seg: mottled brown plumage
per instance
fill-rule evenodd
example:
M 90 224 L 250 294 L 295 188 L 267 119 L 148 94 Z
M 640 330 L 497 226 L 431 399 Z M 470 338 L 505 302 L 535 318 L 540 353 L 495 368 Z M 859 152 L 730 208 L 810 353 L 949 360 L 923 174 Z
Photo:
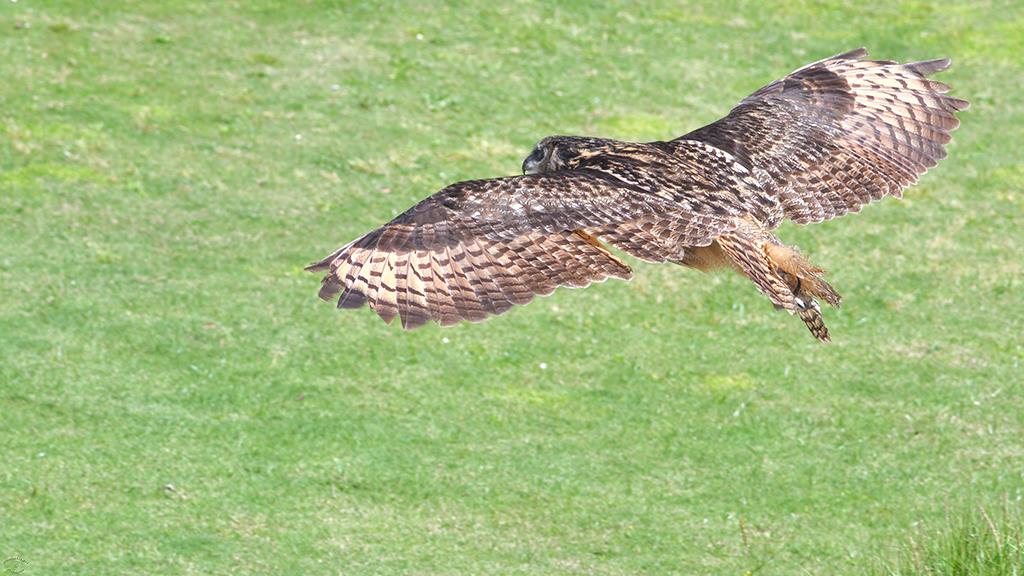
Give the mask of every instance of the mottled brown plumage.
M 355 308 L 367 304 L 388 323 L 398 316 L 408 329 L 433 320 L 447 326 L 463 320 L 479 321 L 563 286 L 580 287 L 611 277 L 630 279 L 631 268 L 605 248 L 600 239 L 634 257 L 651 262 L 671 262 L 705 270 L 728 264 L 743 274 L 777 307 L 799 316 L 818 340 L 830 340 L 816 297 L 837 307 L 841 299 L 816 267 L 770 232 L 786 218 L 805 225 L 860 210 L 863 205 L 887 195 L 897 196 L 946 154 L 945 147 L 959 122 L 954 113 L 968 107 L 964 100 L 945 95 L 949 87 L 926 77 L 949 66 L 948 59 L 904 64 L 866 60 L 867 51 L 861 49 L 813 63 L 755 92 L 720 120 L 669 142 L 633 143 L 596 138 L 557 136 L 543 139 L 523 163 L 523 176 L 460 182 L 431 195 L 385 225 L 349 243 L 307 269 L 326 272 L 319 296 L 338 300 L 338 307 Z

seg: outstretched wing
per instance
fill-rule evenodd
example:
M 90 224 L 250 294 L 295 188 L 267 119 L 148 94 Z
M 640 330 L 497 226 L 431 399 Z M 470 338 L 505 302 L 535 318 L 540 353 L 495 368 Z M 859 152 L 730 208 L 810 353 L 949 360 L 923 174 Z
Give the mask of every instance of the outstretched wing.
M 368 303 L 387 323 L 399 316 L 405 328 L 414 328 L 434 319 L 445 326 L 463 320 L 478 321 L 551 292 L 558 286 L 580 287 L 611 277 L 629 279 L 632 269 L 611 254 L 586 229 L 601 230 L 612 224 L 634 222 L 647 227 L 663 224 L 655 230 L 670 242 L 673 237 L 710 243 L 717 231 L 715 218 L 684 213 L 670 201 L 599 172 L 580 170 L 456 183 L 430 196 L 385 225 L 349 243 L 326 258 L 307 267 L 310 271 L 327 271 L 319 296 L 327 301 L 337 296 L 339 308 L 356 308 Z
M 949 59 L 900 64 L 890 61 L 862 60 L 868 53 L 864 48 L 813 63 L 755 92 L 737 106 L 724 118 L 675 140 L 699 140 L 730 153 L 756 174 L 762 185 L 778 194 L 787 217 L 799 223 L 818 222 L 858 210 L 865 204 L 889 194 L 896 197 L 947 154 L 944 147 L 950 140 L 950 132 L 960 124 L 954 113 L 969 107 L 965 100 L 945 95 L 950 86 L 927 79 L 928 75 L 948 68 Z

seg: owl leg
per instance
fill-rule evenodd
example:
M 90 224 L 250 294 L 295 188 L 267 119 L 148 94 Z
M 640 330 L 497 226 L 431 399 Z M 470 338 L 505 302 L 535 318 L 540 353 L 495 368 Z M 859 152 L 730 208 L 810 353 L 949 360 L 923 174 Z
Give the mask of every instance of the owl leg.
M 760 234 L 751 234 L 744 230 L 739 230 L 718 236 L 717 242 L 721 249 L 731 260 L 733 265 L 751 280 L 759 290 L 768 297 L 777 308 L 786 310 L 792 314 L 796 312 L 797 306 L 794 295 L 789 286 L 777 272 L 777 268 L 768 257 L 764 248 L 765 238 Z
M 813 266 L 793 248 L 782 245 L 774 235 L 754 223 L 746 222 L 732 232 L 718 236 L 717 243 L 739 270 L 751 280 L 759 290 L 769 298 L 776 307 L 798 315 L 815 337 L 823 342 L 831 341 L 822 318 L 820 309 L 814 296 L 821 297 L 834 306 L 839 304 L 840 298 L 833 288 L 821 278 L 822 270 Z
M 787 281 L 794 290 L 794 295 L 799 291 L 822 299 L 834 307 L 839 307 L 842 298 L 829 283 L 823 279 L 824 270 L 813 265 L 793 247 L 783 245 L 773 236 L 773 241 L 765 244 L 765 252 L 780 273 L 783 273 L 793 279 Z

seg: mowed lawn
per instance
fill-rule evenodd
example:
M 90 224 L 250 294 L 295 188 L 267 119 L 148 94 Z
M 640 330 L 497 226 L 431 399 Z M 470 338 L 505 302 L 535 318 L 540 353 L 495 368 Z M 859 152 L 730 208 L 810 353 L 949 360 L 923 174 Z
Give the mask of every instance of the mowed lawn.
M 1018 2 L 666 2 L 660 3 L 518 2 L 488 6 L 459 2 L 19 2 L 0 5 L 0 574 L 552 574 L 859 574 L 914 534 L 942 526 L 961 509 L 1018 503 L 1024 495 L 1024 265 L 1024 95 L 1024 10 Z M 877 57 L 904 61 L 949 56 L 954 66 L 940 77 L 971 103 L 945 161 L 900 201 L 887 199 L 854 216 L 811 227 L 784 226 L 779 234 L 829 270 L 845 307 L 825 312 L 835 343 L 819 345 L 796 319 L 774 311 L 744 278 L 636 262 L 634 280 L 563 291 L 486 323 L 404 333 L 367 310 L 339 311 L 315 298 L 320 279 L 301 268 L 452 181 L 516 173 L 535 141 L 555 132 L 643 140 L 670 138 L 722 116 L 743 96 L 805 63 L 864 45 Z

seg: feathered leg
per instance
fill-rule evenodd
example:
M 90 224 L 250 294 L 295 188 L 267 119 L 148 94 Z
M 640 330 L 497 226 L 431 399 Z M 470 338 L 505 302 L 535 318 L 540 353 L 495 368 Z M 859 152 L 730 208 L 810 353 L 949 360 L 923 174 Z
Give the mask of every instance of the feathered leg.
M 824 342 L 830 342 L 830 337 L 823 320 L 816 296 L 837 307 L 841 299 L 832 286 L 821 277 L 824 271 L 812 265 L 793 248 L 782 245 L 775 236 L 755 223 L 745 221 L 733 231 L 718 237 L 717 243 L 735 266 L 754 283 L 757 288 L 769 298 L 776 307 L 798 315 L 815 337 Z
M 765 252 L 779 272 L 788 276 L 793 279 L 787 281 L 795 294 L 799 291 L 821 298 L 834 307 L 839 307 L 842 298 L 829 283 L 822 277 L 825 271 L 813 265 L 793 247 L 782 245 L 776 238 L 772 237 L 772 242 L 765 244 Z

